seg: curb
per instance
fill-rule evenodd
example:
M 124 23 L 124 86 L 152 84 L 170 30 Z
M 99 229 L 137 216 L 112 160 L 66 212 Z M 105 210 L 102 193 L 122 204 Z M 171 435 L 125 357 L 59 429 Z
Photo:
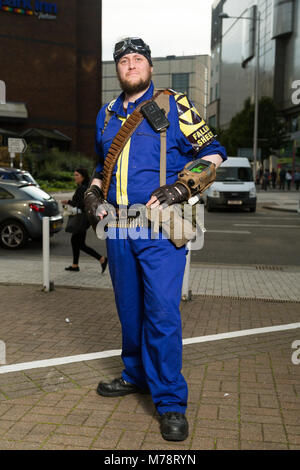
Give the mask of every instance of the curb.
M 292 213 L 298 213 L 297 209 L 288 209 L 272 206 L 263 206 L 261 207 L 266 209 L 278 211 Z
M 285 303 L 300 304 L 300 299 L 289 299 L 285 298 L 277 299 L 269 297 L 251 297 L 234 295 L 203 293 L 196 293 L 198 294 L 191 293 L 191 299 L 187 299 L 192 301 L 192 298 L 199 297 L 210 299 L 216 299 L 244 301 L 256 302 L 273 303 L 279 303 L 283 304 Z M 64 289 L 73 289 L 85 291 L 95 291 L 99 292 L 102 290 L 113 290 L 101 287 L 100 288 L 85 286 L 76 286 L 68 285 L 56 284 L 54 289 L 49 292 L 45 292 L 43 288 L 42 284 L 33 283 L 15 282 L 0 282 L 0 286 L 15 287 L 33 287 L 38 289 L 42 292 L 49 294 L 55 290 Z M 181 298 L 181 302 L 186 299 Z

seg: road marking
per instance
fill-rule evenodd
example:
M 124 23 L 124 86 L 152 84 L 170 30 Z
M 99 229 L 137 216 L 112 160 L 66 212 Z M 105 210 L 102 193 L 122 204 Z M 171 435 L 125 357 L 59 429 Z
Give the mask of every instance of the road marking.
M 48 367 L 79 362 L 113 357 L 121 355 L 121 350 L 108 350 L 108 351 L 72 356 L 57 358 L 43 360 L 23 363 L 15 364 L 4 366 L 0 366 L 0 375 L 8 372 L 14 372 L 32 369 Z
M 300 225 L 273 225 L 253 224 L 241 224 L 235 223 L 234 226 L 254 227 L 267 228 L 300 228 Z
M 113 357 L 121 355 L 121 350 L 109 350 L 107 351 L 71 356 L 23 363 L 0 366 L 0 374 L 22 371 L 32 369 L 42 368 L 80 362 Z M 259 334 L 290 330 L 300 328 L 300 323 L 292 323 L 290 324 L 286 324 L 274 326 L 250 329 L 235 331 L 230 332 L 184 339 L 182 345 L 186 345 L 198 343 L 208 342 L 245 336 Z
M 272 220 L 274 219 L 278 220 L 278 215 L 271 217 L 270 216 L 266 217 L 265 216 L 257 217 L 252 217 L 252 215 L 250 220 L 264 220 L 268 219 Z M 297 215 L 293 216 L 295 217 L 280 217 L 280 220 L 295 220 L 297 217 Z M 249 220 L 249 216 L 240 216 L 241 219 Z
M 182 340 L 184 345 L 198 343 L 207 342 L 238 337 L 259 334 L 281 331 L 300 328 L 300 323 L 293 323 L 289 324 L 279 325 L 274 326 L 258 328 L 250 329 L 243 330 L 217 334 L 198 337 L 186 339 Z
M 212 233 L 220 233 L 237 234 L 251 234 L 251 232 L 250 231 L 228 230 L 220 230 L 208 229 L 207 232 Z

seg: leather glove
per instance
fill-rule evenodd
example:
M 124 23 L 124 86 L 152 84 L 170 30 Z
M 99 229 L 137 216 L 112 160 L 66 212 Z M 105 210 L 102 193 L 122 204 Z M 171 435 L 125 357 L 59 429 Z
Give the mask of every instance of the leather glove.
M 87 189 L 84 195 L 84 204 L 87 216 L 89 222 L 92 226 L 95 229 L 99 221 L 99 219 L 96 215 L 96 213 L 98 206 L 104 202 L 104 196 L 101 189 L 97 186 L 96 185 L 92 185 L 91 187 Z
M 190 195 L 190 192 L 186 186 L 177 181 L 174 184 L 161 186 L 152 193 L 151 196 L 156 196 L 156 197 L 162 206 L 164 208 L 173 204 L 180 203 L 189 199 Z

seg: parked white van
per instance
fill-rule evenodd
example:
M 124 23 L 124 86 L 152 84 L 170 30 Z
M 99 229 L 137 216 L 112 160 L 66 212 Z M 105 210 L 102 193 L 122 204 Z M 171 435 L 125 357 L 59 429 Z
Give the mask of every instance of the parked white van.
M 216 181 L 203 193 L 203 200 L 208 211 L 219 208 L 237 207 L 244 208 L 249 208 L 252 213 L 256 210 L 256 190 L 251 167 L 249 160 L 247 158 L 233 157 L 228 157 L 216 171 Z

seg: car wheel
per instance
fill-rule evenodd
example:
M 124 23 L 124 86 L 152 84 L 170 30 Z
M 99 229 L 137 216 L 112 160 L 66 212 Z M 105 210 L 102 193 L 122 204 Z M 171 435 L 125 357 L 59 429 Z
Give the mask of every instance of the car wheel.
M 252 207 L 248 210 L 251 212 L 256 212 L 256 207 Z
M 28 234 L 26 230 L 22 224 L 17 221 L 10 220 L 5 222 L 1 224 L 0 229 L 0 241 L 3 246 L 8 249 L 17 249 L 21 248 L 25 246 L 28 240 Z

